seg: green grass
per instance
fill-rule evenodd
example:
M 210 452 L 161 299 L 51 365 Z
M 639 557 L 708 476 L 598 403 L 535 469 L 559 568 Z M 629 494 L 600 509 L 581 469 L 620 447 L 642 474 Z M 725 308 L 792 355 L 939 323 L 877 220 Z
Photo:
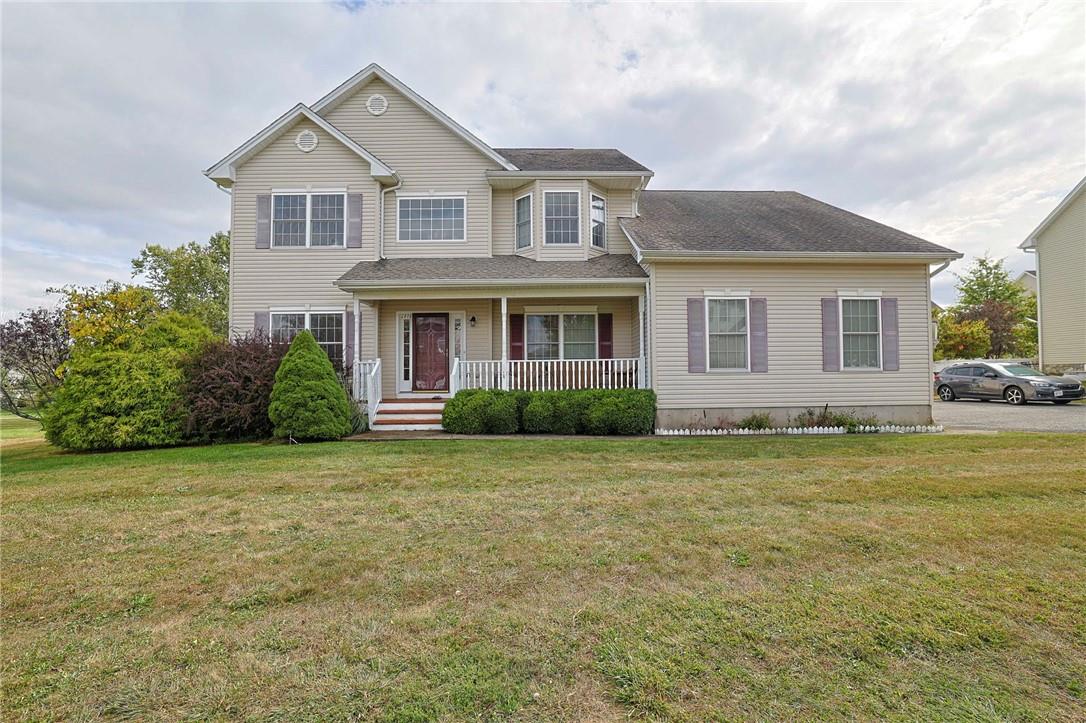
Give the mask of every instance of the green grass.
M 3 410 L 0 414 L 0 442 L 19 440 L 35 439 L 41 437 L 41 426 L 38 422 L 21 418 Z
M 607 440 L 457 440 L 286 446 L 257 444 L 90 455 L 59 454 L 33 438 L 3 444 L 3 601 L 2 719 L 83 719 L 428 720 L 439 719 L 793 719 L 836 718 L 1081 720 L 1086 709 L 1086 475 L 1083 436 L 1003 434 L 810 438 Z

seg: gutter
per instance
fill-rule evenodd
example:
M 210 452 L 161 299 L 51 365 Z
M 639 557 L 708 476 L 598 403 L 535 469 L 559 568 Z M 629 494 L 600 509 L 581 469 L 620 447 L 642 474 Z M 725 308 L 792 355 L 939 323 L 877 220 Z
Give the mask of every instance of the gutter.
M 726 251 L 709 252 L 699 251 L 688 251 L 646 252 L 639 249 L 639 255 L 649 262 L 668 261 L 687 261 L 701 259 L 797 260 L 814 261 L 840 260 L 891 261 L 927 261 L 931 263 L 955 260 L 962 258 L 963 254 L 956 252 L 940 254 L 860 252 L 822 252 L 816 253 L 804 252 Z
M 929 272 L 929 278 L 933 278 L 937 275 L 943 271 L 950 265 L 951 261 L 948 259 L 933 271 Z
M 647 283 L 646 277 L 630 277 L 626 278 L 567 278 L 531 279 L 521 278 L 499 279 L 457 279 L 435 280 L 337 280 L 333 285 L 344 290 L 384 288 L 413 288 L 486 287 L 509 286 L 519 287 L 545 285 L 543 286 L 620 285 L 640 286 Z

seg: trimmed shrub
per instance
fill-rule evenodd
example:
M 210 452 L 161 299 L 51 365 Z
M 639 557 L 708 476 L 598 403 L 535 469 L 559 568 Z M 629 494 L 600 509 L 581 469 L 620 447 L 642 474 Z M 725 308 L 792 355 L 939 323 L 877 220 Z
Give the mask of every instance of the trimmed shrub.
M 306 440 L 329 440 L 342 438 L 351 432 L 351 405 L 328 356 L 317 344 L 309 331 L 302 331 L 294 339 L 276 372 L 268 412 L 275 436 Z
M 52 443 L 65 449 L 86 451 L 168 446 L 184 443 L 186 412 L 181 391 L 185 380 L 185 370 L 190 358 L 211 340 L 212 332 L 197 319 L 169 311 L 131 335 L 124 348 L 101 345 L 75 346 L 66 368 L 63 383 L 43 417 L 46 438 Z
M 442 424 L 446 431 L 463 434 L 507 434 L 516 432 L 562 434 L 651 434 L 655 419 L 655 394 L 649 390 L 577 390 L 550 392 L 517 392 L 466 390 L 459 393 L 445 405 Z
M 187 381 L 183 390 L 187 412 L 186 433 L 201 440 L 235 440 L 271 437 L 273 427 L 268 414 L 276 372 L 289 347 L 287 342 L 271 340 L 264 334 L 252 334 L 230 341 L 221 340 L 210 343 L 188 364 Z

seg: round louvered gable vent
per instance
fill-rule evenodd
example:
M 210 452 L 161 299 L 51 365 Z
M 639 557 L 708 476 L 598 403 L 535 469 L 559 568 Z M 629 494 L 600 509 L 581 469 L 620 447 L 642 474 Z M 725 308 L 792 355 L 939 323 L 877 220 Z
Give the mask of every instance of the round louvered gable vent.
M 307 129 L 300 132 L 296 137 L 295 143 L 298 149 L 304 153 L 308 153 L 314 150 L 318 144 L 318 136 L 312 131 Z
M 366 107 L 369 113 L 376 116 L 382 115 L 388 109 L 388 101 L 383 95 L 375 94 L 369 97 L 366 104 Z

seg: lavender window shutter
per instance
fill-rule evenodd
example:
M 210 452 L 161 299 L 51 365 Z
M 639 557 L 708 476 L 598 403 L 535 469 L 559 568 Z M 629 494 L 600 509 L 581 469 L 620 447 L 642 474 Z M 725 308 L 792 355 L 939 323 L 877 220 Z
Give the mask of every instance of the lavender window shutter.
M 347 199 L 347 211 L 346 244 L 347 248 L 360 248 L 362 244 L 362 213 L 363 199 L 362 194 L 348 194 Z
M 254 313 L 254 323 L 253 332 L 254 336 L 268 336 L 270 333 L 270 313 L 267 311 L 258 311 Z
M 271 233 L 271 194 L 261 194 L 256 196 L 256 248 L 261 249 L 266 249 L 270 248 Z
M 887 371 L 899 371 L 899 355 L 898 302 L 897 298 L 882 298 L 881 303 L 882 318 L 881 322 L 883 369 Z
M 839 322 L 838 307 L 838 298 L 822 298 L 822 331 L 823 371 L 830 372 L 840 372 Z
M 763 298 L 749 298 L 750 310 L 750 371 L 756 373 L 768 373 L 767 317 L 767 300 Z
M 357 334 L 357 328 L 352 307 L 348 306 L 344 318 L 344 344 L 345 368 L 349 369 L 353 363 L 355 346 Z
M 687 332 L 688 354 L 688 373 L 706 373 L 705 305 L 704 298 L 700 297 L 687 298 Z

